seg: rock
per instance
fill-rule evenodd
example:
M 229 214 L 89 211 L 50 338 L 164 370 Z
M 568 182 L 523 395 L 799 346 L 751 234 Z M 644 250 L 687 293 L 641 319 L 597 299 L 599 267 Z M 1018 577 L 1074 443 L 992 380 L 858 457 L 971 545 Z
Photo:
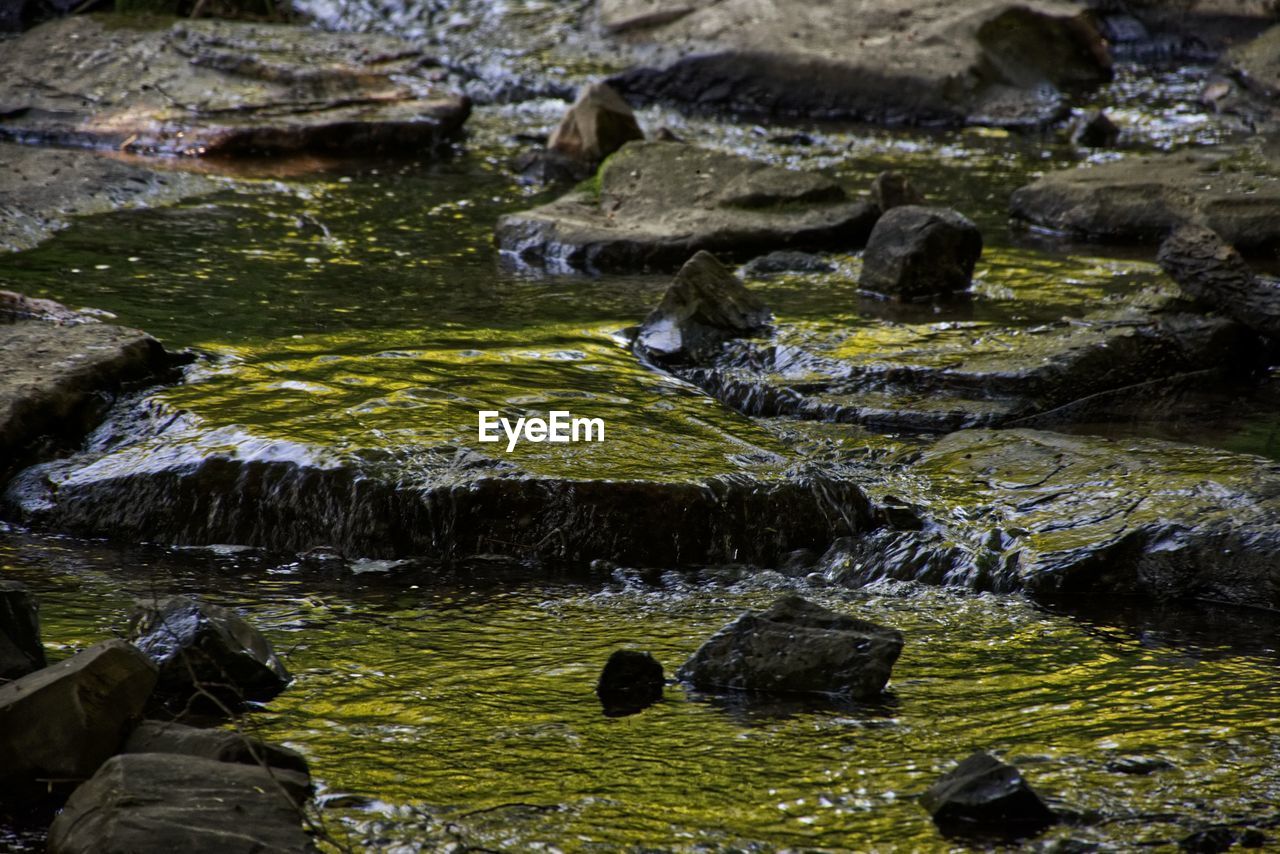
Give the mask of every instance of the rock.
M 471 108 L 467 99 L 442 87 L 428 70 L 434 61 L 401 39 L 389 36 L 323 32 L 305 27 L 208 20 L 182 20 L 166 28 L 155 21 L 132 26 L 126 17 L 76 15 L 45 23 L 6 45 L 0 56 L 0 102 L 7 108 L 0 122 L 0 139 L 115 149 L 138 154 L 225 155 L 311 151 L 358 154 L 390 148 L 428 154 L 460 129 Z M 38 86 L 28 74 L 40 68 Z
M 740 691 L 788 694 L 818 694 L 867 701 L 880 697 L 904 643 L 898 631 L 834 612 L 794 595 L 784 596 L 763 612 L 746 612 L 706 641 L 677 672 L 678 679 L 705 691 Z
M 636 350 L 658 361 L 696 360 L 710 356 L 728 339 L 758 334 L 767 328 L 771 315 L 762 302 L 744 287 L 742 282 L 708 252 L 700 251 L 681 268 L 659 304 L 642 323 L 635 341 Z
M 102 323 L 55 323 L 38 320 L 20 320 L 9 323 L 0 315 L 0 484 L 21 465 L 78 443 L 99 422 L 117 393 L 134 385 L 159 380 L 173 362 L 156 340 L 139 331 Z
M 984 835 L 1018 838 L 1034 835 L 1056 822 L 1056 818 L 1015 767 L 1004 763 L 987 753 L 979 751 L 966 758 L 954 769 L 943 776 L 921 796 L 921 803 L 945 833 Z
M 599 0 L 600 20 L 639 63 L 608 81 L 630 99 L 669 101 L 690 109 L 767 118 L 925 124 L 1041 125 L 1062 114 L 1065 92 L 1111 79 L 1110 60 L 1104 43 L 1083 5 L 1065 2 L 1004 2 L 1000 0 L 948 0 L 926 4 L 904 0 L 856 6 L 819 6 L 799 0 L 774 0 L 764 4 L 747 0 Z
M 305 758 L 294 750 L 271 744 L 239 732 L 191 727 L 174 722 L 149 720 L 141 722 L 128 737 L 120 752 L 127 754 L 150 753 L 174 754 L 226 762 L 258 766 L 263 765 L 309 777 L 309 767 Z
M 804 273 L 827 273 L 834 272 L 835 266 L 818 256 L 808 253 L 790 250 L 778 250 L 753 259 L 743 267 L 743 272 L 746 276 L 759 278 L 787 272 Z
M 900 206 L 924 204 L 924 198 L 905 175 L 893 171 L 883 171 L 876 176 L 871 185 L 871 198 L 879 210 L 883 213 Z
M 525 212 L 503 216 L 495 227 L 498 247 L 526 263 L 589 271 L 675 270 L 700 249 L 737 259 L 778 248 L 861 248 L 878 213 L 868 202 L 849 201 L 839 184 L 823 175 L 785 170 L 742 157 L 671 142 L 631 142 L 607 159 L 594 179 L 552 203 Z
M 49 854 L 121 854 L 144 851 L 180 851 L 195 854 L 257 854 L 264 851 L 310 854 L 317 849 L 301 825 L 300 804 L 305 801 L 310 787 L 306 778 L 291 772 L 172 754 L 147 753 L 119 755 L 108 760 L 91 780 L 78 788 L 50 827 L 48 845 Z
M 623 716 L 637 713 L 661 700 L 665 683 L 663 667 L 650 653 L 631 650 L 616 650 L 609 658 L 599 678 L 596 692 L 607 716 Z
M 279 693 L 292 679 L 268 642 L 254 627 L 228 609 L 182 596 L 172 596 L 153 603 L 140 603 L 131 619 L 130 635 L 139 649 L 151 658 L 159 668 L 159 679 L 155 693 L 175 710 L 196 699 L 200 691 L 210 693 L 220 702 L 234 709 L 245 701 L 265 701 Z
M 595 168 L 591 165 L 558 152 L 545 149 L 539 149 L 522 153 L 514 160 L 514 167 L 523 182 L 530 184 L 570 184 L 579 182 L 590 176 Z
M 1178 842 L 1178 850 L 1198 854 L 1219 854 L 1232 848 L 1237 843 L 1238 833 L 1234 828 L 1223 826 L 1216 826 L 1200 829 L 1189 834 Z
M 867 241 L 859 284 L 863 289 L 904 299 L 944 294 L 968 288 L 975 265 L 982 252 L 982 237 L 976 226 L 968 218 L 950 209 L 907 205 L 892 208 L 880 218 Z
M 1175 765 L 1169 761 L 1160 757 L 1144 756 L 1126 756 L 1117 758 L 1106 763 L 1105 769 L 1111 772 L 1134 776 L 1147 776 L 1157 772 L 1174 769 Z
M 1009 203 L 1012 215 L 1031 224 L 1080 238 L 1121 242 L 1159 241 L 1179 226 L 1192 223 L 1207 226 L 1243 251 L 1271 254 L 1280 241 L 1280 160 L 1262 144 L 1227 152 L 1148 155 L 1050 173 L 1014 192 Z
M 1196 225 L 1187 225 L 1179 228 L 1161 244 L 1158 255 L 1160 265 L 1187 295 L 1210 306 L 1244 325 L 1270 337 L 1280 336 L 1280 281 L 1255 275 L 1236 250 L 1210 229 Z
M 118 750 L 129 729 L 140 716 L 156 682 L 156 668 L 144 654 L 122 640 L 111 640 L 89 647 L 68 659 L 0 686 L 0 793 L 22 797 L 39 795 L 54 786 L 77 782 L 92 776 L 99 766 Z
M 1094 148 L 1105 148 L 1114 146 L 1118 142 L 1120 130 L 1103 110 L 1095 110 L 1081 118 L 1074 130 L 1071 137 L 1073 143 L 1079 146 Z
M 1280 24 L 1271 27 L 1257 37 L 1231 48 L 1223 58 L 1222 63 L 1226 70 L 1252 90 L 1266 98 L 1273 99 L 1280 97 Z
M 548 149 L 578 161 L 595 166 L 630 141 L 644 139 L 644 135 L 629 105 L 615 90 L 603 83 L 594 83 L 584 88 L 552 134 L 547 145 Z
M 37 604 L 22 583 L 0 579 L 0 682 L 16 679 L 38 670 L 46 666 L 45 653 L 40 639 Z

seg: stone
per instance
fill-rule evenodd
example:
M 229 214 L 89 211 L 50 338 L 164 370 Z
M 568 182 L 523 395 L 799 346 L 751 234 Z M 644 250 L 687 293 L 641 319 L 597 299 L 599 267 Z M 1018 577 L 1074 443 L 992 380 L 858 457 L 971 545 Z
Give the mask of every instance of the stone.
M 608 81 L 624 95 L 636 101 L 666 101 L 690 110 L 766 118 L 944 125 L 1042 126 L 1063 115 L 1066 93 L 1111 79 L 1110 56 L 1084 4 L 1064 2 L 1004 2 L 1000 0 L 946 0 L 925 4 L 908 0 L 819 6 L 800 0 L 720 0 L 599 0 L 599 19 L 636 63 Z
M 1161 245 L 1157 257 L 1161 266 L 1186 294 L 1264 335 L 1272 337 L 1280 336 L 1280 281 L 1255 275 L 1237 251 L 1212 230 L 1200 225 L 1186 225 L 1175 230 Z
M 1231 48 L 1222 59 L 1222 64 L 1234 77 L 1265 98 L 1273 99 L 1280 96 L 1280 25 L 1274 25 L 1255 38 L 1248 40 Z
M 659 304 L 642 323 L 635 341 L 636 351 L 658 361 L 696 360 L 710 356 L 729 338 L 759 334 L 767 328 L 771 315 L 762 302 L 727 268 L 722 265 L 708 252 L 700 251 L 681 268 Z
M 864 290 L 905 299 L 941 295 L 969 288 L 975 265 L 982 252 L 982 237 L 976 226 L 967 218 L 951 209 L 906 205 L 893 208 L 880 217 L 867 242 L 859 284 Z
M 309 795 L 309 780 L 295 773 L 175 754 L 146 753 L 115 756 L 105 763 L 94 777 L 75 791 L 50 828 L 48 842 L 49 854 L 130 854 L 142 851 L 180 851 L 195 854 L 257 854 L 268 851 L 284 854 L 314 854 L 316 847 L 301 825 L 301 805 Z
M 903 646 L 903 636 L 895 630 L 831 611 L 795 595 L 786 595 L 762 612 L 748 611 L 707 640 L 677 671 L 677 678 L 695 688 L 711 692 L 738 691 L 777 694 L 819 695 L 857 700 L 873 700 L 880 697 Z
M 743 267 L 744 275 L 757 278 L 770 276 L 782 273 L 829 273 L 835 271 L 835 266 L 817 255 L 791 250 L 778 250 L 753 259 Z
M 0 579 L 0 683 L 27 675 L 46 666 L 45 653 L 40 638 L 37 603 L 24 586 L 19 582 Z
M 501 250 L 523 263 L 577 271 L 667 271 L 676 269 L 701 249 L 734 260 L 781 248 L 850 250 L 862 247 L 879 212 L 867 201 L 850 201 L 837 181 L 817 173 L 786 170 L 734 155 L 674 142 L 630 142 L 606 160 L 595 177 L 560 199 L 532 210 L 503 216 L 496 225 L 495 240 Z
M 119 150 L 130 153 L 199 156 L 302 152 L 364 155 L 377 150 L 399 150 L 427 156 L 459 131 L 471 108 L 468 99 L 444 87 L 430 69 L 435 61 L 399 38 L 382 35 L 325 32 L 300 26 L 208 20 L 180 20 L 166 27 L 160 17 L 141 23 L 113 16 L 75 15 L 41 24 L 8 44 L 0 55 L 0 103 L 7 107 L 0 121 L 0 139 Z M 37 86 L 28 72 L 41 69 Z
M 617 92 L 606 84 L 597 82 L 585 87 L 549 138 L 546 148 L 575 160 L 596 165 L 630 141 L 644 139 L 644 135 L 631 108 Z
M 637 713 L 661 700 L 665 683 L 662 665 L 649 653 L 626 649 L 613 651 L 599 677 L 596 693 L 607 716 L 613 717 L 624 716 Z
M 991 835 L 1014 838 L 1031 836 L 1056 823 L 1057 819 L 1016 768 L 1000 761 L 988 753 L 979 750 L 962 761 L 957 767 L 943 776 L 921 796 L 921 803 L 943 832 L 961 835 Z
M 183 596 L 172 596 L 153 603 L 139 603 L 130 622 L 130 635 L 139 649 L 153 660 L 159 668 L 159 679 L 155 693 L 173 709 L 179 709 L 206 692 L 231 709 L 237 708 L 246 701 L 265 701 L 277 695 L 292 679 L 265 637 L 241 617 L 222 607 Z
M 1081 117 L 1074 130 L 1071 137 L 1073 143 L 1079 146 L 1091 148 L 1106 148 L 1114 146 L 1119 139 L 1120 130 L 1105 112 L 1100 109 Z
M 38 796 L 53 786 L 62 788 L 88 778 L 117 750 L 142 712 L 156 683 L 157 669 L 143 653 L 122 640 L 110 640 L 90 647 L 63 661 L 0 686 L 0 792 L 19 797 Z
M 905 175 L 892 171 L 883 171 L 876 176 L 871 185 L 871 198 L 881 212 L 886 212 L 893 208 L 909 205 L 917 206 L 924 204 L 924 198 Z
M 167 721 L 145 720 L 138 724 L 123 744 L 121 754 L 149 753 L 175 754 L 249 765 L 263 765 L 309 777 L 309 767 L 305 757 L 296 751 L 266 742 L 239 732 L 217 729 L 205 729 Z

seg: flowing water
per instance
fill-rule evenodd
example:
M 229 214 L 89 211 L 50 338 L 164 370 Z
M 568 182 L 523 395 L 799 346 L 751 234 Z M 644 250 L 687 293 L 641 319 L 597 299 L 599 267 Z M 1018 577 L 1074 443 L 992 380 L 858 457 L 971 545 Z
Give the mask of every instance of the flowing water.
M 1275 624 L 1257 615 L 1256 644 L 1239 639 L 1247 618 L 1200 611 L 1080 615 L 1000 598 L 880 583 L 854 592 L 769 571 L 636 572 L 620 568 L 551 579 L 519 568 L 439 571 L 409 563 L 353 559 L 335 574 L 316 561 L 226 548 L 196 550 L 114 547 L 10 531 L 0 533 L 0 570 L 39 593 L 45 638 L 56 658 L 121 630 L 132 599 L 186 590 L 241 609 L 273 638 L 298 680 L 247 724 L 306 753 L 323 788 L 321 815 L 330 834 L 359 848 L 523 850 L 938 850 L 962 844 L 941 839 L 914 798 L 950 763 L 979 747 L 1015 760 L 1040 791 L 1075 821 L 1048 834 L 1121 848 L 1176 839 L 1203 823 L 1271 820 L 1279 797 Z M 359 162 L 300 175 L 273 164 L 230 180 L 226 192 L 172 209 L 126 213 L 82 222 L 35 250 L 0 259 L 0 286 L 103 310 L 199 357 L 183 382 L 125 402 L 100 450 L 125 468 L 163 451 L 199 456 L 227 449 L 292 458 L 379 457 L 405 467 L 438 446 L 494 453 L 475 441 L 477 409 L 524 414 L 559 408 L 606 419 L 609 440 L 599 445 L 525 445 L 513 454 L 525 472 L 586 478 L 679 480 L 782 464 L 796 453 L 774 424 L 745 419 L 685 384 L 642 367 L 627 351 L 624 333 L 658 301 L 668 277 L 543 275 L 497 259 L 489 241 L 495 217 L 551 198 L 515 182 L 506 166 L 517 134 L 544 131 L 562 105 L 539 103 L 479 110 L 464 149 L 439 163 Z M 962 305 L 895 307 L 857 293 L 858 258 L 838 256 L 836 274 L 782 276 L 754 284 L 793 343 L 830 342 L 839 331 L 838 356 L 873 360 L 885 350 L 936 359 L 950 348 L 1002 347 L 1003 336 L 1085 311 L 1100 300 L 1171 287 L 1153 263 L 1125 253 L 1065 245 L 1007 227 L 1006 195 L 1036 172 L 1069 164 L 1074 154 L 1050 142 L 988 131 L 930 134 L 853 128 L 817 131 L 727 126 L 647 110 L 641 120 L 697 141 L 796 166 L 828 168 L 856 192 L 884 167 L 904 171 L 931 197 L 975 216 L 988 241 L 972 300 Z M 883 704 L 826 708 L 749 706 L 692 696 L 670 685 L 664 702 L 633 718 L 604 718 L 591 690 L 600 664 L 619 645 L 650 649 L 671 671 L 716 627 L 788 589 L 901 630 L 908 641 Z M 1172 437 L 1279 458 L 1272 407 L 1263 401 L 1205 422 L 1108 425 L 1107 430 Z M 1134 125 L 1137 146 L 1213 141 L 1209 118 L 1155 105 Z M 165 413 L 172 428 L 131 436 L 128 414 L 141 410 Z M 1160 760 L 1149 775 L 1113 770 L 1126 756 Z M 845 432 L 868 447 L 900 439 Z M 1110 97 L 1123 105 L 1134 83 L 1122 80 Z M 31 834 L 9 837 L 11 846 L 38 846 Z

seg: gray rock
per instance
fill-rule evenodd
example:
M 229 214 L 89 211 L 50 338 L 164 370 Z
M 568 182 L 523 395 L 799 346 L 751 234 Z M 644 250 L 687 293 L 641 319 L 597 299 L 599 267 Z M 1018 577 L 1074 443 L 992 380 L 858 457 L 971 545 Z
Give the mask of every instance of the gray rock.
M 629 142 L 645 138 L 631 108 L 617 92 L 604 83 L 593 83 L 583 89 L 578 98 L 569 109 L 549 138 L 547 146 L 550 150 L 594 166 Z
M 1249 40 L 1230 49 L 1222 59 L 1222 65 L 1248 87 L 1267 98 L 1273 99 L 1280 95 L 1280 24 L 1270 28 L 1256 38 Z
M 671 142 L 631 142 L 607 159 L 595 177 L 564 197 L 533 210 L 501 217 L 494 234 L 499 248 L 526 263 L 589 271 L 675 270 L 700 249 L 735 258 L 748 257 L 777 248 L 861 248 L 878 213 L 868 201 L 849 201 L 838 182 L 818 174 L 785 170 L 742 157 Z
M 263 765 L 309 777 L 309 767 L 305 757 L 291 749 L 267 743 L 259 739 L 242 733 L 219 729 L 206 729 L 188 726 L 174 722 L 147 720 L 138 724 L 124 743 L 120 753 L 168 753 L 249 765 Z
M 1200 225 L 1187 225 L 1179 228 L 1162 243 L 1158 253 L 1158 260 L 1163 269 L 1176 281 L 1183 292 L 1262 334 L 1273 337 L 1280 336 L 1280 281 L 1255 275 L 1237 251 L 1212 230 Z
M 45 653 L 40 639 L 37 604 L 22 583 L 0 579 L 0 682 L 11 680 L 31 673 L 46 666 Z
M 829 273 L 835 271 L 835 266 L 817 255 L 791 250 L 778 250 L 753 259 L 743 267 L 744 274 L 751 277 L 764 277 L 786 272 L 807 273 Z
M 921 803 L 944 833 L 991 835 L 1019 838 L 1036 834 L 1056 822 L 1056 818 L 1015 767 L 1004 763 L 987 753 L 978 750 L 937 781 L 921 798 Z
M 859 284 L 863 289 L 904 299 L 944 294 L 969 288 L 975 265 L 982 252 L 982 237 L 976 226 L 968 218 L 950 209 L 908 205 L 891 208 L 880 218 L 867 241 Z
M 596 692 L 606 715 L 613 717 L 629 715 L 641 711 L 662 699 L 665 682 L 663 667 L 650 653 L 624 649 L 613 652 L 604 667 L 597 683 Z
M 270 851 L 285 854 L 311 854 L 317 849 L 301 825 L 300 806 L 310 793 L 307 778 L 290 772 L 173 754 L 149 753 L 114 756 L 85 784 L 77 788 L 50 828 L 48 844 L 51 854 L 133 854 L 144 851 L 179 851 L 194 854 L 257 854 Z
M 882 213 L 894 208 L 907 205 L 924 205 L 923 197 L 906 176 L 894 171 L 885 171 L 878 174 L 871 184 L 871 198 Z
M 706 641 L 677 672 L 678 679 L 705 691 L 742 691 L 778 694 L 817 694 L 863 700 L 879 698 L 904 643 L 900 632 L 825 609 L 796 595 L 784 596 L 763 612 L 746 612 Z
M 88 648 L 69 659 L 0 686 L 0 792 L 24 797 L 45 792 L 49 785 L 62 786 L 91 777 L 101 764 L 119 749 L 131 726 L 139 718 L 157 680 L 156 668 L 146 656 L 123 640 L 110 640 Z
M 265 637 L 247 622 L 227 609 L 183 596 L 172 596 L 153 603 L 139 603 L 130 622 L 130 635 L 139 649 L 153 660 L 159 668 L 159 679 L 155 693 L 172 707 L 180 707 L 194 700 L 202 690 L 233 709 L 245 701 L 262 701 L 275 697 L 292 679 Z
M 637 351 L 659 361 L 695 360 L 711 356 L 727 339 L 758 334 L 767 328 L 771 315 L 762 302 L 749 291 L 733 273 L 708 252 L 698 253 L 681 268 L 659 304 L 641 325 L 635 344 Z

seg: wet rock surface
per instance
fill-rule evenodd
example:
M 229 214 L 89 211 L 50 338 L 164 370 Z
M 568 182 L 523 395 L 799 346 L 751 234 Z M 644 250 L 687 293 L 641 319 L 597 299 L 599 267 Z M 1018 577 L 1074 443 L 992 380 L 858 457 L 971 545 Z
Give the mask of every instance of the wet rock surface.
M 864 244 L 878 213 L 869 202 L 849 200 L 838 182 L 816 173 L 786 170 L 742 157 L 672 142 L 632 142 L 603 163 L 596 178 L 554 202 L 532 210 L 502 217 L 496 227 L 497 247 L 526 263 L 586 271 L 631 270 L 674 270 L 701 249 L 729 258 L 749 257 L 774 248 L 859 248 Z
M 864 254 L 860 285 L 863 289 L 904 299 L 944 294 L 967 289 L 982 249 L 982 237 L 976 225 L 965 216 L 953 210 L 912 205 L 895 205 L 880 217 L 869 236 Z
M 599 21 L 621 41 L 637 50 L 638 65 L 610 80 L 627 97 L 667 101 L 697 110 L 770 117 L 934 124 L 1040 125 L 1062 114 L 1064 91 L 1095 85 L 1110 78 L 1110 61 L 1104 43 L 1080 4 L 1051 2 L 860 3 L 853 7 L 821 7 L 784 0 L 763 4 L 734 0 L 716 3 L 679 0 L 601 0 Z
M 173 722 L 149 720 L 141 722 L 131 733 L 122 746 L 121 753 L 128 754 L 156 753 L 195 757 L 223 762 L 259 766 L 264 765 L 274 769 L 292 772 L 303 777 L 309 776 L 308 763 L 302 755 L 291 749 L 271 744 L 239 732 L 197 728 Z
M 637 713 L 661 700 L 665 683 L 664 672 L 661 664 L 650 653 L 631 650 L 618 650 L 611 654 L 598 680 L 596 692 L 606 715 L 616 717 Z
M 987 835 L 1016 838 L 1034 835 L 1058 820 L 1013 765 L 1004 763 L 987 753 L 980 751 L 969 756 L 922 795 L 921 803 L 944 832 L 960 835 Z
M 63 788 L 92 776 L 99 766 L 117 751 L 146 704 L 156 682 L 156 667 L 139 650 L 122 640 L 111 640 L 89 647 L 69 659 L 0 686 L 0 792 L 17 797 L 37 797 L 55 788 Z
M 94 777 L 75 791 L 49 831 L 49 851 L 53 854 L 89 854 L 95 852 L 176 851 L 243 854 L 265 851 L 308 853 L 317 850 L 301 825 L 299 805 L 308 797 L 309 781 L 295 773 L 175 754 L 147 753 L 116 756 L 105 763 Z
M 1187 295 L 1206 304 L 1245 325 L 1271 337 L 1280 336 L 1280 281 L 1255 274 L 1236 250 L 1213 231 L 1202 226 L 1188 225 L 1179 228 L 1160 246 L 1158 259 L 1162 267 Z
M 43 668 L 46 664 L 44 649 L 40 639 L 37 603 L 23 584 L 18 582 L 0 579 L 0 684 Z
M 430 57 L 395 37 L 325 33 L 300 27 L 215 21 L 181 21 L 165 27 L 150 19 L 131 25 L 130 19 L 77 15 L 43 24 L 9 44 L 0 56 L 0 139 L 105 148 L 134 153 L 201 156 L 304 151 L 366 154 L 383 148 L 429 154 L 458 130 L 469 113 L 469 102 L 432 78 Z M 43 69 L 38 80 L 30 76 L 34 68 Z
M 733 691 L 772 694 L 813 694 L 864 700 L 880 697 L 903 646 L 903 636 L 895 630 L 831 611 L 793 594 L 780 599 L 763 612 L 747 612 L 706 641 L 676 673 L 678 679 L 698 689 L 713 692 Z

